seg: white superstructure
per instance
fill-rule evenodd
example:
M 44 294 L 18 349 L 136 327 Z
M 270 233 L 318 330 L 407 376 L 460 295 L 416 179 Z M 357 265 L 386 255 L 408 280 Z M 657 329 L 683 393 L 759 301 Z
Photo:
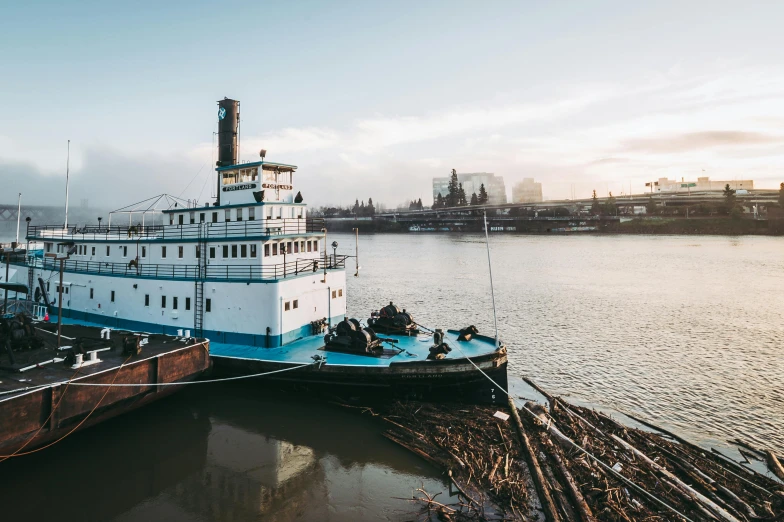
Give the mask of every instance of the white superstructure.
M 74 252 L 63 263 L 63 316 L 118 327 L 176 334 L 185 329 L 219 342 L 275 347 L 319 331 L 318 321 L 342 320 L 346 313 L 345 257 L 329 254 L 323 220 L 307 218 L 307 208 L 293 188 L 296 166 L 262 161 L 217 168 L 220 204 L 199 206 L 173 205 L 163 212 L 163 223 L 151 226 L 134 225 L 86 226 L 29 226 L 27 240 L 43 242 L 45 257 L 16 272 L 16 280 L 39 288 L 38 279 L 43 279 L 50 300 L 58 299 L 60 261 L 54 257 L 57 253 Z

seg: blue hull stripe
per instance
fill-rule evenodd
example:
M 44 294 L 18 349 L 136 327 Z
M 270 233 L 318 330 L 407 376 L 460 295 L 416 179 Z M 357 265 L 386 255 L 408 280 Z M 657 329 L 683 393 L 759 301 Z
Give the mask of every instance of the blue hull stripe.
M 193 328 L 169 326 L 160 324 L 136 321 L 75 310 L 63 309 L 63 321 L 71 320 L 77 322 L 128 330 L 171 335 L 177 335 L 177 329 L 190 329 L 192 335 L 196 335 Z M 204 330 L 204 337 L 218 343 L 272 348 L 281 346 L 302 338 L 312 335 L 310 325 L 305 325 L 297 329 L 287 332 L 282 335 L 261 335 L 231 332 L 222 332 L 210 330 Z M 343 320 L 343 316 L 332 317 L 332 325 Z M 56 322 L 57 318 L 56 314 L 52 314 L 49 321 Z

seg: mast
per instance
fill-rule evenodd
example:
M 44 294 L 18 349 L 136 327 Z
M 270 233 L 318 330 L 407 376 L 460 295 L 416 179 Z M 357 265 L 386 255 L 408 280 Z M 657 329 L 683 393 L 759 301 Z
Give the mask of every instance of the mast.
M 69 187 L 69 173 L 70 151 L 70 141 L 69 139 L 67 145 L 68 149 L 67 156 L 67 161 L 66 184 L 66 188 L 65 211 L 65 218 L 64 229 L 67 229 L 68 221 L 68 209 Z
M 19 240 L 19 230 L 20 226 L 21 208 L 21 199 L 22 193 L 18 193 L 18 206 L 17 219 L 16 240 L 17 246 L 18 248 Z

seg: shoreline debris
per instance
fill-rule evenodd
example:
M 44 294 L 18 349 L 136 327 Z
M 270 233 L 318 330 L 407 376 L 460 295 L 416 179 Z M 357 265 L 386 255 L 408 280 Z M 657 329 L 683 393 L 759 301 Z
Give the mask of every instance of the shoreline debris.
M 396 403 L 376 412 L 385 423 L 385 437 L 444 470 L 458 494 L 457 504 L 426 494 L 411 499 L 424 505 L 426 520 L 462 521 L 487 520 L 512 520 L 557 522 L 630 521 L 647 520 L 748 522 L 755 521 L 784 521 L 784 484 L 746 467 L 715 450 L 708 451 L 645 422 L 655 433 L 625 426 L 603 413 L 571 404 L 545 393 L 550 408 L 529 402 L 519 410 L 510 398 L 509 419 L 496 415 L 498 407 L 460 404 Z M 772 452 L 764 452 L 774 473 L 781 464 Z

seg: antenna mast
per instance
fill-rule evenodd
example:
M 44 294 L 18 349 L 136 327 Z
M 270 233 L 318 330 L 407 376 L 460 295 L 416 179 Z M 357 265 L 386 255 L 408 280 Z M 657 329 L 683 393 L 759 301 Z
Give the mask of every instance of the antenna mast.
M 491 294 L 493 310 L 495 333 L 495 339 L 496 351 L 499 347 L 499 341 L 496 309 L 494 295 L 494 287 L 493 283 L 491 262 L 489 244 L 488 225 L 487 227 L 486 211 L 484 211 L 484 224 L 485 230 L 488 261 L 489 276 L 490 280 Z
M 21 201 L 22 193 L 18 193 L 18 206 L 17 219 L 16 240 L 17 246 L 18 248 L 19 240 L 19 230 L 20 226 L 21 210 Z
M 65 218 L 64 229 L 67 229 L 68 221 L 68 210 L 69 188 L 69 173 L 70 151 L 70 141 L 69 139 L 67 145 L 68 149 L 67 156 L 67 163 L 66 184 L 66 188 L 65 211 Z

